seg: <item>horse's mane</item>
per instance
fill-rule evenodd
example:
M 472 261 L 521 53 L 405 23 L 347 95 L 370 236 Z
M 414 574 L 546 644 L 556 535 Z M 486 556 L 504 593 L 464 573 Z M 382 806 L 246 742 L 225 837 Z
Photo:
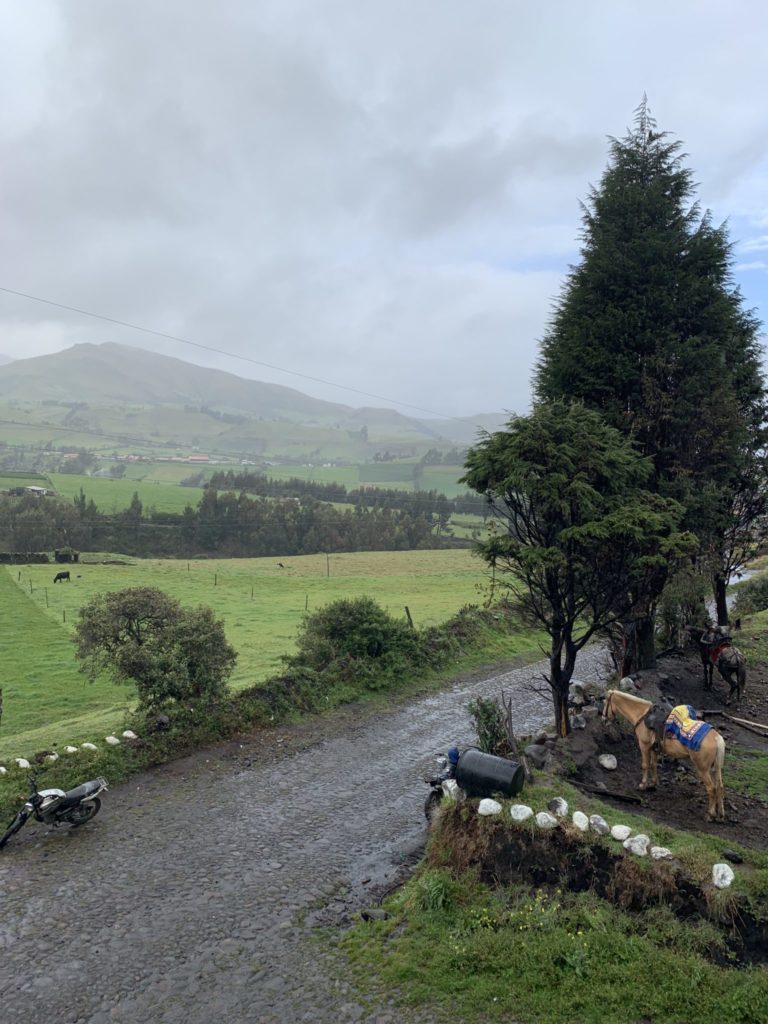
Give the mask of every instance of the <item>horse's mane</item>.
M 647 705 L 652 705 L 652 702 L 646 699 L 638 697 L 624 691 L 612 689 L 606 691 L 606 696 L 615 694 L 619 696 L 622 700 L 625 699 L 632 703 Z

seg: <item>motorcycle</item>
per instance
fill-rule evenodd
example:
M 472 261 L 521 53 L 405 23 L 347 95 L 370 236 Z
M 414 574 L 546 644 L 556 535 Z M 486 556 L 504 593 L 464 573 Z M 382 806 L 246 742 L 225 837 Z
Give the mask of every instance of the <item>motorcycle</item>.
M 440 774 L 423 780 L 430 786 L 430 791 L 426 798 L 424 806 L 424 812 L 428 825 L 431 824 L 436 811 L 443 798 L 447 797 L 455 801 L 460 799 L 463 795 L 454 778 L 452 770 L 448 768 L 449 762 L 445 757 L 438 757 L 437 762 Z
M 65 822 L 74 827 L 82 825 L 91 820 L 98 812 L 101 806 L 99 795 L 108 789 L 107 781 L 102 777 L 88 781 L 67 792 L 60 789 L 50 789 L 38 790 L 36 774 L 30 778 L 30 796 L 0 839 L 0 850 L 4 847 L 8 840 L 19 831 L 31 816 L 41 823 L 56 827 Z

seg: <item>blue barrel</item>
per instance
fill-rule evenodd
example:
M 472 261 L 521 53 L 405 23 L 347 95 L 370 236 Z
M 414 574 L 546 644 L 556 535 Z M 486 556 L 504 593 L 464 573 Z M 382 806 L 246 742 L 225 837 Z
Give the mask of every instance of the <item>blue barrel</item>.
M 489 797 L 497 793 L 507 797 L 513 797 L 522 790 L 525 779 L 524 769 L 516 762 L 474 749 L 466 749 L 460 756 L 454 775 L 456 782 L 470 797 Z

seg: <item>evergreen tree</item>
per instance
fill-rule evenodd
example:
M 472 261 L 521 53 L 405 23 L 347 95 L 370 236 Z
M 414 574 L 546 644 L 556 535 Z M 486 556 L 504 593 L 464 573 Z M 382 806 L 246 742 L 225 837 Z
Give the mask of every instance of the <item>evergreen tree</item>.
M 685 525 L 696 533 L 712 567 L 713 581 L 721 580 L 724 616 L 724 587 L 732 567 L 734 544 L 725 539 L 734 528 L 731 494 L 748 490 L 754 500 L 764 477 L 766 396 L 758 342 L 759 322 L 745 306 L 731 275 L 732 255 L 725 225 L 713 226 L 709 213 L 700 214 L 691 171 L 683 165 L 680 143 L 659 132 L 644 99 L 637 111 L 634 127 L 623 139 L 611 139 L 609 163 L 598 188 L 592 188 L 583 210 L 581 261 L 572 268 L 542 344 L 534 385 L 539 400 L 569 397 L 601 411 L 608 422 L 632 437 L 652 463 L 651 489 L 680 501 L 686 509 Z M 638 625 L 642 664 L 652 663 L 653 608 L 665 581 L 657 578 L 637 606 L 645 611 Z M 760 515 L 743 525 L 742 541 L 752 536 Z M 739 512 L 760 506 L 760 500 L 740 503 Z

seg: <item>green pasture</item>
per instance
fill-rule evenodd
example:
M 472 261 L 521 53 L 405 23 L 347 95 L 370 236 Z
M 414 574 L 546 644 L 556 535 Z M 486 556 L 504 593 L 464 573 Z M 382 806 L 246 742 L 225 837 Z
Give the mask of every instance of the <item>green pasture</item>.
M 34 741 L 47 739 L 47 730 L 59 720 L 69 720 L 69 726 L 59 734 L 62 742 L 86 739 L 106 721 L 111 726 L 119 720 L 130 694 L 103 680 L 91 684 L 78 672 L 68 628 L 55 618 L 41 610 L 40 598 L 44 593 L 29 593 L 27 567 L 7 566 L 0 569 L 0 612 L 3 618 L 0 633 L 0 657 L 2 665 L 3 715 L 0 721 L 0 755 L 9 757 L 33 753 L 44 745 Z M 39 566 L 45 573 L 45 586 L 53 579 L 51 566 Z M 33 734 L 45 727 L 40 736 Z
M 138 493 L 145 512 L 151 508 L 161 512 L 181 513 L 188 504 L 196 508 L 203 494 L 203 488 L 180 487 L 176 484 L 153 480 L 117 479 L 60 473 L 50 475 L 51 483 L 62 497 L 74 499 L 83 490 L 87 499 L 92 499 L 102 513 L 118 512 L 129 507 L 134 493 Z M 186 467 L 186 477 L 194 471 L 193 467 Z
M 15 470 L 0 471 L 0 490 L 7 490 L 11 488 L 35 486 L 50 488 L 54 487 L 46 475 L 34 472 L 26 472 Z
M 80 606 L 94 594 L 138 586 L 157 586 L 187 606 L 208 605 L 224 620 L 227 636 L 240 655 L 231 683 L 235 689 L 244 688 L 279 672 L 282 654 L 292 652 L 302 615 L 338 598 L 370 596 L 395 615 L 404 617 L 407 605 L 417 628 L 444 621 L 466 603 L 480 604 L 485 596 L 483 565 L 466 550 L 433 550 L 429 551 L 353 553 L 286 558 L 281 570 L 278 558 L 177 560 L 125 559 L 125 564 L 104 564 L 86 561 L 71 566 L 72 582 L 53 585 L 54 565 L 9 566 L 0 568 L 0 612 L 2 619 L 4 713 L 0 729 L 0 756 L 22 756 L 56 743 L 76 742 L 78 729 L 88 738 L 90 726 L 117 728 L 129 694 L 104 680 L 90 685 L 78 672 L 70 637 Z M 521 650 L 530 645 L 530 637 L 521 638 Z
M 466 485 L 458 483 L 458 479 L 464 474 L 465 470 L 463 466 L 450 466 L 425 466 L 419 478 L 418 489 L 423 490 L 434 490 L 445 495 L 449 498 L 466 493 L 469 489 Z
M 123 479 L 151 483 L 178 485 L 182 480 L 202 472 L 203 476 L 206 480 L 216 471 L 232 469 L 238 471 L 242 468 L 238 465 L 194 464 L 182 462 L 154 461 L 125 462 L 125 475 Z

